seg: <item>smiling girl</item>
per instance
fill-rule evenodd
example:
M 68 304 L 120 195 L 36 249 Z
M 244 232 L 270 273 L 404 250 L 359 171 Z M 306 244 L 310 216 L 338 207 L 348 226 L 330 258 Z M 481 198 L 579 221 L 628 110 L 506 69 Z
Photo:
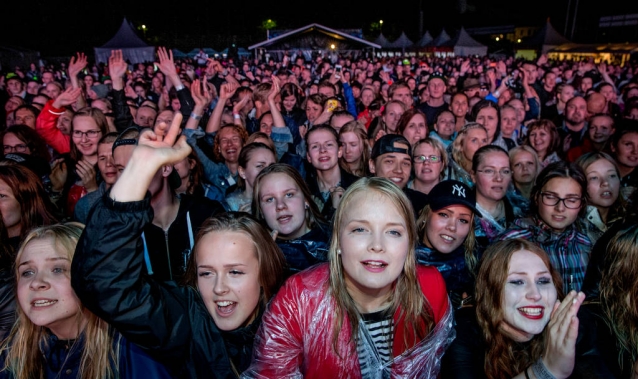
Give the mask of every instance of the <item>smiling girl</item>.
M 577 219 L 584 216 L 588 204 L 587 185 L 585 174 L 579 166 L 561 161 L 548 165 L 539 175 L 531 195 L 530 210 L 531 217 L 516 220 L 512 226 L 496 239 L 501 240 L 515 238 L 523 238 L 535 243 L 546 251 L 553 265 L 562 275 L 564 293 L 574 290 L 579 291 L 582 285 L 586 269 L 589 262 L 592 245 L 590 240 L 580 227 Z
M 182 116 L 178 112 L 166 136 L 161 137 L 148 130 L 142 134 L 130 160 L 109 193 L 93 209 L 73 262 L 72 285 L 85 306 L 100 315 L 129 339 L 169 364 L 173 374 L 181 378 L 211 377 L 220 378 L 237 377 L 248 366 L 252 353 L 253 337 L 260 323 L 262 311 L 282 280 L 285 262 L 281 252 L 263 227 L 248 214 L 229 212 L 210 219 L 201 228 L 187 263 L 186 286 L 180 287 L 173 282 L 161 282 L 145 274 L 144 251 L 140 236 L 145 226 L 152 221 L 153 215 L 148 188 L 160 167 L 181 161 L 192 151 L 183 136 L 175 143 Z M 98 237 L 109 235 L 108 239 Z
M 576 338 L 578 334 L 578 319 L 576 315 L 585 297 L 582 293 L 570 292 L 560 304 L 561 284 L 560 274 L 553 268 L 547 255 L 540 247 L 522 238 L 498 242 L 488 248 L 481 260 L 476 283 L 476 307 L 461 309 L 455 314 L 457 337 L 443 357 L 442 377 L 455 379 L 460 378 L 516 379 L 531 378 L 568 378 L 574 367 Z
M 361 178 L 346 191 L 335 216 L 330 252 L 330 263 L 318 265 L 290 278 L 271 303 L 264 317 L 257 339 L 253 361 L 244 378 L 266 378 L 299 377 L 311 378 L 340 377 L 358 378 L 381 374 L 388 377 L 436 377 L 439 368 L 438 359 L 449 342 L 451 314 L 442 277 L 435 268 L 416 265 L 414 250 L 416 231 L 411 204 L 399 187 L 385 178 Z

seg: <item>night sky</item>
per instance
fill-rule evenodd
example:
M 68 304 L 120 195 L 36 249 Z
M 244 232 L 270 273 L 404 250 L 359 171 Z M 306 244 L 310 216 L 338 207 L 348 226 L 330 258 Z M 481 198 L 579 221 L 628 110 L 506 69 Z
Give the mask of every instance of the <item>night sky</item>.
M 467 28 L 500 25 L 514 25 L 527 26 L 542 25 L 548 17 L 559 32 L 563 32 L 566 20 L 567 2 L 579 2 L 578 26 L 582 40 L 596 37 L 586 33 L 597 27 L 599 16 L 632 13 L 638 13 L 638 1 L 608 0 L 602 8 L 599 0 L 539 0 L 535 2 L 503 0 L 425 0 L 383 1 L 384 6 L 373 5 L 371 1 L 354 0 L 346 1 L 327 0 L 319 1 L 288 0 L 278 1 L 177 1 L 161 7 L 159 1 L 104 0 L 99 2 L 89 0 L 29 1 L 12 0 L 3 4 L 0 26 L 0 45 L 24 47 L 40 51 L 44 56 L 67 56 L 76 51 L 92 52 L 92 48 L 103 44 L 114 35 L 125 15 L 134 25 L 147 25 L 146 39 L 153 45 L 162 45 L 187 51 L 200 46 L 222 50 L 232 43 L 243 47 L 262 41 L 267 34 L 260 27 L 262 21 L 269 18 L 276 21 L 279 29 L 296 28 L 315 22 L 334 28 L 360 28 L 371 40 L 379 34 L 371 29 L 371 24 L 383 19 L 383 34 L 392 41 L 404 30 L 412 40 L 418 40 L 420 1 L 424 14 L 423 31 L 429 31 L 435 38 L 443 27 L 451 36 L 461 25 Z

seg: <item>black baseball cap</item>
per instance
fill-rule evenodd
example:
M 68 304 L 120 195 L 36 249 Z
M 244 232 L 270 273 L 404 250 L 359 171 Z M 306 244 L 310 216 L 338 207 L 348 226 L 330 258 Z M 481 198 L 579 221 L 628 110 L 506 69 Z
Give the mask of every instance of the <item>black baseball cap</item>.
M 384 154 L 393 152 L 407 154 L 411 157 L 411 146 L 407 139 L 403 136 L 398 134 L 386 134 L 377 140 L 374 144 L 371 153 L 371 159 L 375 159 L 379 156 Z M 407 148 L 400 146 L 394 146 L 398 143 L 407 146 Z
M 476 209 L 476 197 L 474 189 L 459 181 L 453 180 L 445 180 L 440 182 L 433 187 L 428 195 L 430 208 L 434 211 L 453 205 L 461 205 L 465 206 L 474 212 L 478 217 L 482 217 L 482 214 Z

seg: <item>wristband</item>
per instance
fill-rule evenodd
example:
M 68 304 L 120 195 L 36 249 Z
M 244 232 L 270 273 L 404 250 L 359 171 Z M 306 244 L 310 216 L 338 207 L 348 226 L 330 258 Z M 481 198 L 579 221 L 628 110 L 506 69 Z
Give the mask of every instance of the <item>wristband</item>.
M 185 88 L 183 84 L 179 84 L 181 85 L 175 86 L 175 90 L 178 91 L 179 91 Z
M 493 96 L 497 98 L 501 97 L 500 96 L 500 94 L 499 90 L 495 90 L 497 91 L 494 91 Z
M 239 119 L 241 118 L 240 114 L 236 113 L 234 113 L 233 116 L 234 119 Z
M 532 364 L 532 370 L 537 378 L 540 379 L 557 379 L 547 368 L 544 364 L 541 357 L 537 361 Z
M 190 118 L 194 119 L 195 120 L 200 120 L 202 116 L 198 115 L 193 112 L 190 114 Z

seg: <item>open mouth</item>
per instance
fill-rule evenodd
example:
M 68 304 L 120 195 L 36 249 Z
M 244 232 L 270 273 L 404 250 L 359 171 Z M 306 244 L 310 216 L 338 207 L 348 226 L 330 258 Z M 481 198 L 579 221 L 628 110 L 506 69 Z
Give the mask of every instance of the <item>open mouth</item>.
M 216 302 L 215 302 L 217 306 L 217 310 L 219 314 L 224 315 L 230 314 L 235 308 L 237 303 L 236 302 L 228 301 L 218 301 Z
M 36 301 L 35 301 L 31 304 L 35 307 L 44 307 L 52 305 L 58 302 L 56 301 L 58 300 L 38 300 Z
M 539 319 L 543 318 L 544 312 L 544 308 L 542 307 L 521 307 L 517 309 L 524 317 L 531 319 Z
M 281 223 L 285 223 L 289 222 L 292 218 L 292 216 L 290 215 L 283 215 L 278 217 L 277 216 L 277 221 Z

